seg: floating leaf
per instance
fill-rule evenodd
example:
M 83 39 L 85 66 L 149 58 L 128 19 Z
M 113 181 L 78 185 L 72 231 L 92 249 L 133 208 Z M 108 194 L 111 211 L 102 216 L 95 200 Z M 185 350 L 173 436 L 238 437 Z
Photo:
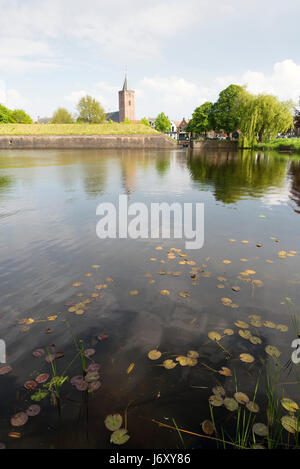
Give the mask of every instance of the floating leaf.
M 182 291 L 184 292 L 179 292 L 178 295 L 179 296 L 182 298 L 186 298 L 190 296 L 190 294 L 186 291 Z
M 41 411 L 41 407 L 38 405 L 32 405 L 26 410 L 26 414 L 31 417 L 37 416 L 40 412 Z
M 239 403 L 241 404 L 245 404 L 249 402 L 249 398 L 245 393 L 241 392 L 236 392 L 234 395 L 235 400 Z
M 98 372 L 99 371 L 89 371 L 85 376 L 85 378 L 84 378 L 87 383 L 90 383 L 95 382 L 99 380 L 100 376 Z
M 215 394 L 211 396 L 210 395 L 209 402 L 212 406 L 217 407 L 222 406 L 224 402 L 222 397 L 219 395 L 215 395 Z
M 233 375 L 232 374 L 232 373 L 230 369 L 226 367 L 225 368 L 224 366 L 220 368 L 222 369 L 217 372 L 220 374 L 228 377 Z
M 208 336 L 210 340 L 217 341 L 221 340 L 222 336 L 217 332 L 216 331 L 212 331 L 208 333 Z
M 88 388 L 89 392 L 94 392 L 100 388 L 101 386 L 101 382 L 99 380 L 88 384 Z
M 254 362 L 255 359 L 254 358 L 252 355 L 246 353 L 242 353 L 241 355 L 240 353 L 240 357 L 239 355 L 241 361 L 246 363 L 250 363 Z
M 224 264 L 231 264 L 231 261 L 226 259 L 222 261 Z
M 252 284 L 259 288 L 263 287 L 264 285 L 264 284 L 261 280 L 257 279 L 253 279 L 252 282 Z
M 221 298 L 221 302 L 224 304 L 222 305 L 229 306 L 232 302 L 233 301 L 229 298 L 223 297 L 225 298 Z
M 138 295 L 139 291 L 138 293 L 138 290 L 132 290 L 128 292 L 130 293 L 129 294 L 133 296 Z
M 31 380 L 24 382 L 24 388 L 31 391 L 34 390 L 37 385 L 36 381 L 32 380 Z
M 249 327 L 248 323 L 239 320 L 234 323 L 234 324 L 238 327 L 242 329 L 245 329 Z
M 82 285 L 83 284 L 79 282 L 75 282 L 71 285 L 74 287 L 78 287 Z
M 230 336 L 234 334 L 234 331 L 231 329 L 226 329 L 222 332 L 226 335 L 229 335 Z
M 256 413 L 259 412 L 259 408 L 258 404 L 252 401 L 250 401 L 246 403 L 246 406 L 250 412 Z
M 21 438 L 21 433 L 17 432 L 9 432 L 8 435 L 10 438 L 17 438 L 15 439 Z
M 40 384 L 46 382 L 48 380 L 49 376 L 49 374 L 47 373 L 43 373 L 39 375 L 35 378 L 35 381 Z
M 279 324 L 275 327 L 281 332 L 287 332 L 288 330 L 288 326 L 280 324 Z
M 262 437 L 266 437 L 268 434 L 268 429 L 267 425 L 266 425 L 262 423 L 255 423 L 252 428 L 253 432 L 257 435 Z
M 238 408 L 238 403 L 235 399 L 227 397 L 224 400 L 224 405 L 227 410 L 232 411 L 236 411 Z
M 279 358 L 281 354 L 281 353 L 277 347 L 276 346 L 268 345 L 265 348 L 266 353 L 270 356 L 274 358 Z
M 251 343 L 256 345 L 257 344 L 261 344 L 262 342 L 262 341 L 259 337 L 253 336 L 252 337 L 251 335 L 250 340 Z
M 96 351 L 94 350 L 96 349 L 90 348 L 85 350 L 84 351 L 83 353 L 85 357 L 90 357 L 94 355 Z
M 224 277 L 218 277 L 217 280 L 221 282 L 225 282 L 228 280 Z
M 176 361 L 178 361 L 181 366 L 187 366 L 189 362 L 189 358 L 185 356 L 178 356 L 177 358 L 176 356 Z
M 99 341 L 103 341 L 107 339 L 109 336 L 109 335 L 104 333 L 99 335 L 98 334 L 98 339 Z
M 250 319 L 250 324 L 255 327 L 261 327 L 262 325 L 262 323 L 260 319 Z
M 170 291 L 168 290 L 162 290 L 160 291 L 161 295 L 169 295 L 170 293 Z
M 91 267 L 95 269 L 99 269 L 100 267 L 100 265 L 92 265 Z
M 111 431 L 115 431 L 120 429 L 123 420 L 121 415 L 119 414 L 111 414 L 106 417 L 104 422 L 107 429 Z
M 111 435 L 110 442 L 119 445 L 121 445 L 125 443 L 129 440 L 130 436 L 128 434 L 126 429 L 121 429 L 116 431 Z
M 282 406 L 287 410 L 290 412 L 295 412 L 299 410 L 299 407 L 297 403 L 292 400 L 288 398 L 283 398 L 281 401 Z
M 202 422 L 202 429 L 204 433 L 208 435 L 212 435 L 214 432 L 214 427 L 213 423 L 209 420 L 206 420 Z
M 24 412 L 20 412 L 11 417 L 10 422 L 12 426 L 18 427 L 22 426 L 26 424 L 28 420 L 28 415 Z
M 164 368 L 168 369 L 172 369 L 177 366 L 177 363 L 170 359 L 168 359 L 163 362 L 163 364 Z
M 291 416 L 287 415 L 281 418 L 281 423 L 284 428 L 289 432 L 293 434 L 300 431 L 300 426 L 298 421 L 296 417 L 295 416 Z
M 7 365 L 0 367 L 0 375 L 3 375 L 8 373 L 12 371 L 12 367 L 8 365 Z
M 127 369 L 127 374 L 129 374 L 133 369 L 135 365 L 134 363 L 131 363 Z
M 238 332 L 239 335 L 243 338 L 249 340 L 251 337 L 251 332 L 248 330 L 240 329 Z
M 148 354 L 148 358 L 151 360 L 156 360 L 160 358 L 162 354 L 161 353 L 159 350 L 153 349 L 155 350 L 151 350 Z
M 224 388 L 221 386 L 215 386 L 212 388 L 213 394 L 221 396 L 225 396 L 226 393 Z
M 236 292 L 239 292 L 240 291 L 240 287 L 236 286 L 232 286 L 232 290 Z
M 187 356 L 190 358 L 197 359 L 199 357 L 199 353 L 196 351 L 188 351 Z

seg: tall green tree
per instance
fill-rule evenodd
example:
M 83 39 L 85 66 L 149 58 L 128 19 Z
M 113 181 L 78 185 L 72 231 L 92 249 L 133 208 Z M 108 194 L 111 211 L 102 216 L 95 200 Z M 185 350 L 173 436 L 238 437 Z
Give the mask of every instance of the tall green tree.
M 208 131 L 213 129 L 213 123 L 212 114 L 213 104 L 210 102 L 206 102 L 195 109 L 192 115 L 192 119 L 189 122 L 186 128 L 186 132 L 192 132 L 198 135 L 205 133 L 205 136 Z
M 77 109 L 79 113 L 79 121 L 86 123 L 101 123 L 105 122 L 105 114 L 104 110 L 98 101 L 87 94 L 85 97 L 82 97 L 77 105 Z
M 64 108 L 58 108 L 53 114 L 51 121 L 52 124 L 69 124 L 74 123 L 74 120 L 71 114 Z
M 213 124 L 214 130 L 222 130 L 226 132 L 229 137 L 230 133 L 238 130 L 240 125 L 240 120 L 241 116 L 239 108 L 236 105 L 236 101 L 241 93 L 242 93 L 245 88 L 237 85 L 231 84 L 227 88 L 220 92 L 219 97 L 217 101 L 213 107 L 211 116 Z
M 171 123 L 167 116 L 162 112 L 156 118 L 155 125 L 155 129 L 160 132 L 165 133 L 169 133 L 171 130 Z
M 16 123 L 28 124 L 32 124 L 33 122 L 31 118 L 25 111 L 21 109 L 18 109 L 13 111 L 12 110 L 11 114 L 13 118 Z
M 244 89 L 236 101 L 235 105 L 240 116 L 240 124 L 239 128 L 242 134 L 241 142 L 243 147 L 252 147 L 257 141 L 261 142 L 275 138 L 278 133 L 284 133 L 292 128 L 293 124 L 293 113 L 292 115 L 293 103 L 290 101 L 279 101 L 275 96 L 264 94 L 260 94 L 256 96 L 249 93 Z
M 4 106 L 0 104 L 0 123 L 14 123 L 15 121 L 12 115 L 12 113 L 9 109 Z

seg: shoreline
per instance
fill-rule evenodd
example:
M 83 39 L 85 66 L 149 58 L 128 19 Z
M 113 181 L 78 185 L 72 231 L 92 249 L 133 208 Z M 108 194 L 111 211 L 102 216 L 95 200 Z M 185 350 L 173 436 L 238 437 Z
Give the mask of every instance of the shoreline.
M 130 135 L 123 135 L 0 135 L 0 149 L 77 149 L 75 148 L 87 149 L 91 148 L 98 149 L 128 149 L 138 148 L 161 149 L 174 149 L 178 148 L 177 142 L 172 140 L 164 134 L 158 134 Z

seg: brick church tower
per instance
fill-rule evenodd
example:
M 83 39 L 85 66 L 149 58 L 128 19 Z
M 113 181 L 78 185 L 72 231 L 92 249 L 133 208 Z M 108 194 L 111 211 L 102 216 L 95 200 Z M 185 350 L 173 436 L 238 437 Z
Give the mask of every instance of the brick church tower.
M 135 92 L 134 90 L 130 90 L 128 86 L 127 74 L 126 74 L 124 82 L 123 88 L 119 93 L 119 122 L 120 122 L 124 121 L 126 117 L 127 118 L 131 121 L 135 121 Z

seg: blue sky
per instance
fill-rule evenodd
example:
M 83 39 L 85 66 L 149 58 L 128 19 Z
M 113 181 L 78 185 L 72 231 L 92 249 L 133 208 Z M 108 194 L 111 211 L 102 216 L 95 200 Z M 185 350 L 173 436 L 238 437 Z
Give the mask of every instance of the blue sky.
M 300 93 L 300 59 L 299 36 L 300 0 L 287 0 L 283 2 L 276 0 L 152 0 L 147 2 L 139 0 L 0 0 L 0 102 L 12 108 L 24 107 L 33 117 L 51 116 L 57 106 L 62 106 L 74 113 L 76 104 L 81 96 L 88 93 L 96 97 L 108 112 L 118 109 L 117 91 L 122 87 L 126 65 L 131 87 L 136 90 L 136 117 L 155 116 L 163 110 L 170 118 L 177 120 L 190 116 L 194 108 L 207 100 L 215 100 L 219 92 L 230 83 L 247 84 L 250 91 L 273 93 L 281 99 L 291 99 L 298 101 Z

